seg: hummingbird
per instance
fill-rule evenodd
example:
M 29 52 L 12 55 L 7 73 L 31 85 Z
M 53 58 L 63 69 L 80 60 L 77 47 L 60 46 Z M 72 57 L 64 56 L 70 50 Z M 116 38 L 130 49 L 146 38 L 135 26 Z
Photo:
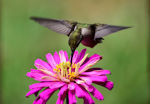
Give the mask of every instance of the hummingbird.
M 58 33 L 63 34 L 69 37 L 68 43 L 70 47 L 71 51 L 71 62 L 72 64 L 72 59 L 75 51 L 76 49 L 79 45 L 81 43 L 85 46 L 92 48 L 98 44 L 98 43 L 102 43 L 102 40 L 104 40 L 103 36 L 104 37 L 115 32 L 129 28 L 131 27 L 123 26 L 118 26 L 105 24 L 99 23 L 89 24 L 83 23 L 79 23 L 74 21 L 62 20 L 53 19 L 43 18 L 35 17 L 31 17 L 31 19 L 37 22 L 41 25 L 53 31 Z

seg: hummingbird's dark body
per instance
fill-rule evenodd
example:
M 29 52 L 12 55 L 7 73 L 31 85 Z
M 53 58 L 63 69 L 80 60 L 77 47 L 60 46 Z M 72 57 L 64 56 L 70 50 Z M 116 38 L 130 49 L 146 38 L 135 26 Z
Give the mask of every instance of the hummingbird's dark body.
M 89 25 L 85 27 L 81 28 L 81 33 L 83 37 L 83 40 L 81 42 L 82 44 L 88 47 L 93 48 L 97 43 L 101 43 L 103 38 L 101 37 L 100 37 L 96 39 L 95 38 L 94 39 L 95 35 L 96 30 L 95 32 L 96 28 L 96 24 L 92 24 L 94 25 Z
M 81 42 L 85 46 L 93 48 L 97 43 L 101 43 L 103 39 L 103 37 L 112 33 L 125 29 L 129 28 L 130 27 L 116 26 L 104 24 L 86 24 L 74 22 L 69 21 L 65 20 L 61 20 L 49 19 L 40 18 L 32 17 L 31 19 L 35 20 L 35 21 L 40 23 L 42 25 L 56 32 L 67 35 L 69 38 L 69 39 L 68 43 L 71 49 L 72 53 L 71 57 L 71 61 L 72 63 L 72 58 L 75 50 Z

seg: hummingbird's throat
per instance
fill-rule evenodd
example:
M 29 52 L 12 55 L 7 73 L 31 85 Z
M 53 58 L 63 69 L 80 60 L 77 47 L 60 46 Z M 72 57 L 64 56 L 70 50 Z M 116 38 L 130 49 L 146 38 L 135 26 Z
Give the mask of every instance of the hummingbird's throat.
M 72 63 L 72 65 L 69 61 L 67 62 L 63 62 L 59 64 L 57 64 L 55 69 L 52 70 L 57 73 L 57 74 L 60 78 L 61 79 L 65 78 L 66 79 L 70 79 L 68 80 L 72 81 L 76 78 L 77 78 L 79 74 L 78 75 L 78 71 L 80 67 L 79 63 L 76 64 Z

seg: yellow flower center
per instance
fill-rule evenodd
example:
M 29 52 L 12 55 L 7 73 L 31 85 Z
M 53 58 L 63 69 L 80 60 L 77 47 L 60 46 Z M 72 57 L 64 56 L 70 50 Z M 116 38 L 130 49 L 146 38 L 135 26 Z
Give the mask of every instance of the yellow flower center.
M 71 63 L 69 61 L 67 62 L 63 62 L 59 64 L 57 64 L 55 69 L 52 70 L 54 71 L 59 75 L 60 75 L 61 78 L 65 77 L 65 78 L 70 80 L 74 80 L 74 77 L 75 79 L 78 75 L 78 71 L 79 67 L 80 67 L 78 63 L 76 64 L 72 63 L 72 66 Z
M 57 73 L 55 74 L 50 71 L 43 69 L 37 69 L 44 73 L 50 76 L 51 77 L 45 76 L 43 76 L 42 79 L 49 79 L 47 80 L 54 78 L 53 80 L 60 80 L 66 82 L 74 81 L 76 77 L 77 79 L 79 75 L 79 74 L 83 72 L 88 69 L 88 68 L 92 66 L 93 65 L 88 65 L 88 66 L 84 68 L 85 69 L 79 72 L 79 69 L 81 65 L 82 65 L 86 58 L 87 58 L 88 54 L 87 54 L 81 59 L 83 60 L 81 60 L 77 63 L 76 64 L 74 63 L 71 64 L 69 61 L 60 63 L 61 64 L 57 64 L 55 68 L 52 70 Z

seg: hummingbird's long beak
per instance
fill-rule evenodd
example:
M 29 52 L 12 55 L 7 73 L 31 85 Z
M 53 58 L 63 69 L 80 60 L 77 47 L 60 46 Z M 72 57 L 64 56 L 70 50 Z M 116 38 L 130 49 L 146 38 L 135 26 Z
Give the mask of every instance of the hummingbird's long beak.
M 71 64 L 72 66 L 72 61 L 74 53 L 75 50 L 72 50 L 71 55 Z

